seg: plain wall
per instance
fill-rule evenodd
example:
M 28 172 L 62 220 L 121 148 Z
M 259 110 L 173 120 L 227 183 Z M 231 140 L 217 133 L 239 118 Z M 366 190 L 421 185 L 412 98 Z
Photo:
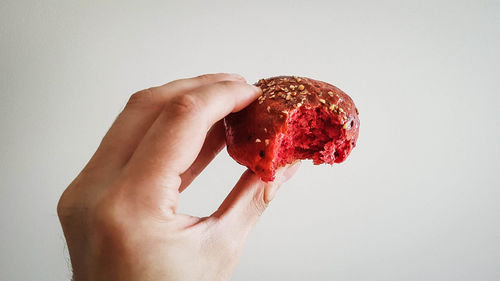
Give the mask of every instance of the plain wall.
M 358 145 L 344 164 L 332 166 L 315 166 L 305 161 L 295 177 L 282 188 L 251 234 L 233 280 L 500 280 L 500 81 L 500 1 L 91 1 L 29 1 L 1 0 L 0 8 L 0 280 L 69 280 L 71 276 L 67 251 L 56 213 L 56 205 L 60 194 L 90 158 L 105 133 L 131 94 L 138 90 L 184 77 L 213 72 L 238 72 L 252 82 L 264 77 L 285 74 L 303 75 L 332 83 L 351 95 L 360 111 L 361 126 Z M 197 180 L 180 197 L 180 211 L 201 216 L 207 215 L 217 208 L 244 170 L 223 151 Z

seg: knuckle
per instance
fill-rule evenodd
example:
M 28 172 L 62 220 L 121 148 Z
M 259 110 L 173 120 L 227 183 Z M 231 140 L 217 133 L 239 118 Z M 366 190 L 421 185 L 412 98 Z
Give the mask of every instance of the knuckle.
M 237 87 L 243 84 L 241 82 L 233 81 L 220 81 L 216 83 L 215 82 L 215 86 L 219 88 L 225 89 L 229 89 Z
M 92 223 L 92 228 L 96 230 L 99 233 L 109 235 L 118 235 L 122 232 L 123 221 L 124 215 L 121 207 L 118 200 L 117 200 L 107 198 L 97 203 L 95 207 L 92 211 L 90 220 Z
M 57 206 L 57 214 L 60 221 L 63 227 L 69 224 L 72 224 L 73 221 L 78 220 L 86 215 L 88 209 L 86 205 L 86 200 L 82 198 L 81 194 L 78 191 L 78 186 L 74 184 L 78 181 L 78 177 L 73 183 L 69 185 L 66 189 L 61 195 L 58 201 Z
M 115 204 L 110 204 L 104 207 L 99 207 L 94 210 L 89 220 L 89 230 L 96 239 L 96 243 L 102 243 L 107 245 L 105 246 L 114 249 L 126 250 L 130 246 L 132 239 L 133 232 L 125 218 L 120 212 L 120 208 Z
M 215 73 L 211 74 L 206 74 L 200 75 L 196 77 L 197 79 L 204 80 L 204 82 L 210 82 L 223 81 L 234 80 L 245 81 L 245 80 L 241 75 L 233 73 Z
M 200 100 L 193 95 L 188 93 L 188 94 L 181 95 L 174 98 L 170 101 L 165 108 L 165 110 L 172 114 L 184 116 L 198 115 L 202 107 Z
M 201 80 L 206 81 L 210 81 L 214 78 L 215 74 L 203 74 L 198 76 L 195 78 Z
M 65 190 L 59 199 L 57 206 L 57 213 L 59 218 L 61 222 L 63 222 L 67 219 L 66 218 L 71 216 L 71 208 L 68 204 L 68 202 L 67 195 L 69 191 L 67 190 Z
M 153 93 L 152 88 L 148 88 L 137 92 L 131 95 L 126 105 L 126 107 L 132 107 L 145 105 L 149 105 L 153 103 Z

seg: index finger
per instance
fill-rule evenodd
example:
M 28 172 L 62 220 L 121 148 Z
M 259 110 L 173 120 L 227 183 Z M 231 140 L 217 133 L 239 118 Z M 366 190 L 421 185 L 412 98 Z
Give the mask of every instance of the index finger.
M 171 187 L 177 190 L 180 184 L 180 174 L 186 170 L 196 158 L 202 146 L 208 130 L 215 123 L 230 113 L 243 109 L 261 94 L 260 88 L 239 81 L 222 81 L 213 84 L 204 86 L 184 94 L 172 98 L 170 102 L 166 104 L 162 112 L 148 131 L 125 168 L 123 175 L 133 182 L 142 186 L 154 186 Z

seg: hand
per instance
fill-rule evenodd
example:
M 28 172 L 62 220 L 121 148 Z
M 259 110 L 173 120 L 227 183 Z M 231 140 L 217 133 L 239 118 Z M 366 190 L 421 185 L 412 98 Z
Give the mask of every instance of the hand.
M 162 86 L 141 91 L 133 95 L 104 138 L 95 154 L 83 170 L 64 192 L 58 204 L 58 213 L 67 242 L 75 281 L 92 280 L 229 280 L 235 268 L 248 233 L 261 215 L 281 184 L 293 174 L 298 165 L 280 170 L 274 182 L 264 183 L 250 171 L 246 171 L 219 208 L 209 217 L 200 218 L 176 213 L 179 195 L 206 166 L 225 145 L 223 125 L 220 120 L 229 113 L 241 110 L 261 94 L 260 89 L 246 83 L 241 76 L 229 74 L 213 74 L 174 81 Z

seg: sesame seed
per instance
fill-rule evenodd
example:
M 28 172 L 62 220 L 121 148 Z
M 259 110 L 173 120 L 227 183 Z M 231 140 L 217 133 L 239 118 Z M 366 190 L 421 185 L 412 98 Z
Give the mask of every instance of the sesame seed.
M 259 100 L 259 102 L 257 103 L 262 104 L 263 102 L 263 100 Z
M 347 130 L 349 125 L 349 122 L 346 122 L 345 124 L 344 122 L 343 129 Z
M 269 114 L 270 113 L 271 107 L 269 106 L 267 106 L 267 110 Z
M 255 141 L 256 143 L 260 143 L 261 141 L 258 137 Z
M 264 128 L 264 132 L 267 133 L 267 128 Z
M 294 90 L 296 86 L 291 84 L 290 86 L 289 84 L 290 89 Z
M 329 110 L 332 111 L 337 111 L 338 110 L 338 106 L 334 104 L 332 104 L 329 106 Z
M 302 84 L 298 86 L 298 88 L 301 92 L 302 91 L 305 89 L 304 84 L 303 86 Z
M 329 91 L 328 90 L 328 94 L 332 97 L 333 97 L 333 92 Z
M 289 92 L 286 97 L 286 100 L 291 100 L 291 95 Z
M 323 99 L 319 99 L 319 102 L 323 104 L 324 104 L 327 102 Z
M 265 139 L 265 144 L 266 146 L 269 145 L 269 139 Z

